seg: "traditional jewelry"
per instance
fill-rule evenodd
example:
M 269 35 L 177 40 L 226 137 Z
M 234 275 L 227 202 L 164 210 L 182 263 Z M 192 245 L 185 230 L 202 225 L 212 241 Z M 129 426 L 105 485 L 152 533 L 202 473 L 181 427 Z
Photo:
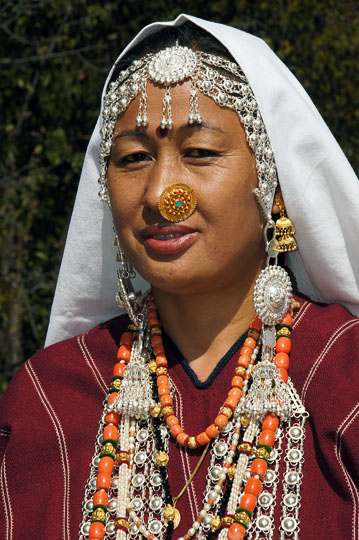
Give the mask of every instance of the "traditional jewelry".
M 164 189 L 159 198 L 158 207 L 160 214 L 167 220 L 173 222 L 179 222 L 187 219 L 194 213 L 197 203 L 196 191 L 188 185 L 183 183 L 176 183 L 168 186 Z
M 159 125 L 156 129 L 156 133 L 157 137 L 162 138 L 166 137 L 168 134 L 168 128 L 163 128 L 160 126 Z
M 132 289 L 131 279 L 130 281 L 131 274 L 128 261 L 120 245 L 118 237 L 116 234 L 114 243 L 117 248 L 116 260 L 121 263 L 120 269 L 117 271 L 118 285 L 118 291 L 116 295 L 116 302 L 120 308 L 125 310 L 128 314 L 131 320 L 135 325 L 139 326 L 139 321 L 137 313 L 137 298 L 135 293 Z
M 84 517 L 80 531 L 80 539 L 96 540 L 106 538 L 126 539 L 143 536 L 149 540 L 170 540 L 180 517 L 175 507 L 176 499 L 171 497 L 167 477 L 169 433 L 178 440 L 178 423 L 173 422 L 170 429 L 162 423 L 160 412 L 170 406 L 167 402 L 171 393 L 162 341 L 158 315 L 153 298 L 150 297 L 144 307 L 139 326 L 131 324 L 121 338 L 111 386 L 106 400 L 84 504 Z M 253 346 L 262 331 L 259 319 L 254 319 L 237 362 L 236 373 L 232 380 L 241 378 L 241 396 L 237 404 L 225 400 L 224 407 L 233 406 L 232 417 L 235 427 L 229 445 L 220 439 L 213 443 L 213 456 L 224 456 L 214 484 L 212 478 L 214 471 L 209 474 L 202 509 L 181 540 L 189 540 L 197 535 L 211 539 L 219 532 L 219 540 L 242 540 L 248 529 L 262 538 L 271 538 L 273 530 L 273 510 L 283 429 L 278 433 L 278 428 L 285 420 L 289 421 L 283 485 L 281 532 L 283 539 L 291 539 L 299 527 L 300 486 L 303 454 L 305 411 L 288 378 L 289 357 L 291 345 L 292 318 L 289 311 L 275 327 L 276 337 L 275 354 L 271 366 L 265 358 L 256 364 L 258 345 Z M 211 430 L 207 430 L 194 438 L 197 444 Z M 223 428 L 219 428 L 216 438 L 227 430 L 228 418 Z M 281 384 L 287 385 L 287 392 L 281 392 Z M 151 437 L 153 423 L 156 443 Z M 151 347 L 157 361 L 151 359 Z M 285 400 L 289 401 L 289 408 L 284 408 Z M 263 396 L 256 404 L 254 397 Z M 206 451 L 211 444 L 208 436 Z M 252 374 L 253 384 L 248 385 Z M 194 473 L 185 487 L 193 480 Z
M 297 243 L 294 236 L 295 234 L 295 228 L 292 222 L 285 214 L 285 205 L 282 196 L 281 191 L 277 190 L 275 197 L 275 203 L 278 207 L 280 212 L 280 217 L 275 223 L 275 237 L 273 245 L 274 250 L 280 253 L 292 252 L 298 249 Z
M 157 375 L 157 380 L 158 394 L 160 398 L 161 410 L 171 434 L 179 445 L 193 449 L 201 446 L 205 446 L 223 430 L 238 404 L 240 399 L 244 394 L 243 387 L 246 389 L 245 379 L 246 375 L 246 370 L 250 363 L 252 354 L 257 344 L 261 323 L 259 319 L 255 318 L 251 323 L 248 335 L 241 350 L 241 354 L 237 362 L 234 375 L 231 382 L 231 388 L 218 415 L 210 425 L 202 432 L 196 435 L 191 436 L 185 433 L 177 418 L 174 413 L 173 406 L 173 401 L 170 395 L 169 381 L 167 371 L 168 364 L 162 339 L 159 317 L 154 299 L 147 302 L 147 309 L 148 325 L 151 332 L 151 344 L 156 360 L 150 368 L 156 371 Z
M 273 200 L 278 181 L 273 151 L 253 92 L 245 75 L 237 64 L 219 56 L 176 45 L 154 54 L 148 54 L 135 61 L 125 70 L 121 72 L 117 80 L 110 83 L 103 101 L 100 161 L 101 172 L 99 181 L 100 185 L 100 199 L 109 203 L 107 180 L 108 157 L 111 150 L 114 128 L 119 115 L 124 112 L 132 101 L 139 95 L 139 108 L 135 126 L 140 128 L 146 126 L 148 121 L 147 112 L 148 108 L 147 83 L 151 81 L 163 86 L 164 90 L 162 117 L 160 121 L 160 128 L 169 130 L 173 129 L 171 87 L 185 80 L 189 80 L 191 84 L 189 95 L 189 108 L 188 123 L 201 125 L 202 119 L 199 108 L 199 93 L 202 93 L 214 100 L 220 107 L 228 107 L 237 113 L 245 130 L 247 140 L 255 156 L 258 181 L 258 186 L 254 191 L 264 215 L 270 219 Z

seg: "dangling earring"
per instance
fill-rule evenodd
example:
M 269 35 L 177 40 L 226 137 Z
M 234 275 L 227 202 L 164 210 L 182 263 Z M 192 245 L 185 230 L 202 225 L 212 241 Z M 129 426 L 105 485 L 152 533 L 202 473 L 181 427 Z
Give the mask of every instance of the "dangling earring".
M 275 195 L 275 203 L 279 209 L 280 214 L 280 218 L 276 221 L 275 226 L 275 237 L 273 245 L 274 250 L 280 253 L 292 252 L 298 249 L 297 243 L 294 236 L 295 232 L 295 228 L 292 222 L 289 218 L 285 216 L 285 206 L 280 189 Z
M 120 263 L 120 267 L 117 272 L 118 284 L 118 291 L 116 295 L 116 302 L 120 308 L 125 310 L 128 314 L 132 322 L 137 326 L 139 326 L 140 320 L 136 313 L 138 308 L 136 294 L 132 287 L 131 278 L 130 280 L 131 274 L 128 260 L 121 247 L 119 241 L 117 234 L 115 237 L 114 245 L 117 246 L 117 251 L 116 260 Z

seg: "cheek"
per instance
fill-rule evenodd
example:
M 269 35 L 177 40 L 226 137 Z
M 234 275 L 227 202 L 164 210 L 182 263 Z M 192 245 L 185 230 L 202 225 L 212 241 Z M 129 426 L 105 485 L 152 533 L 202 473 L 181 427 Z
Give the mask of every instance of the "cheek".
M 118 179 L 109 170 L 108 182 L 111 205 L 111 210 L 114 222 L 117 227 L 127 227 L 133 222 L 142 204 L 142 198 L 143 196 L 139 189 L 136 189 L 136 184 Z

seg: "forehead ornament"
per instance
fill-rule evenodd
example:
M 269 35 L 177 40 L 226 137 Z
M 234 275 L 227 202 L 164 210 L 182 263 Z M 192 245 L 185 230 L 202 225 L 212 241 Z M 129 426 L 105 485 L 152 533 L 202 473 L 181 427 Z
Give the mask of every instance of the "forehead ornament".
M 103 102 L 102 119 L 100 163 L 101 170 L 99 195 L 102 200 L 109 202 L 107 182 L 107 169 L 115 125 L 119 115 L 124 112 L 132 101 L 139 95 L 139 106 L 136 122 L 137 128 L 142 129 L 146 127 L 148 122 L 147 112 L 148 108 L 147 81 L 164 87 L 164 94 L 162 106 L 162 116 L 159 127 L 163 130 L 173 129 L 171 87 L 184 81 L 190 81 L 188 125 L 199 125 L 203 122 L 199 107 L 199 93 L 203 93 L 212 99 L 221 107 L 228 107 L 236 112 L 244 128 L 247 141 L 255 156 L 258 179 L 258 185 L 254 192 L 267 221 L 271 219 L 271 212 L 277 181 L 277 173 L 272 148 L 255 97 L 246 77 L 241 69 L 237 64 L 219 56 L 176 45 L 154 53 L 150 53 L 135 61 L 125 70 L 121 71 L 117 79 L 110 83 Z
M 197 198 L 194 190 L 189 185 L 182 183 L 176 183 L 169 186 L 161 193 L 158 204 L 158 208 L 160 213 L 167 221 L 176 222 L 184 221 L 192 215 L 197 205 Z

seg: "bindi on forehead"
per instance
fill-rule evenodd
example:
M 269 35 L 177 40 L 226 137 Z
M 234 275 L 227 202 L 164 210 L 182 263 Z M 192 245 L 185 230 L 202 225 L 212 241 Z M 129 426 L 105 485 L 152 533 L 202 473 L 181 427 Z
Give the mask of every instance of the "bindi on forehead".
M 168 128 L 166 127 L 164 128 L 160 126 L 159 125 L 156 129 L 156 134 L 158 138 L 163 138 L 167 136 L 168 134 Z

